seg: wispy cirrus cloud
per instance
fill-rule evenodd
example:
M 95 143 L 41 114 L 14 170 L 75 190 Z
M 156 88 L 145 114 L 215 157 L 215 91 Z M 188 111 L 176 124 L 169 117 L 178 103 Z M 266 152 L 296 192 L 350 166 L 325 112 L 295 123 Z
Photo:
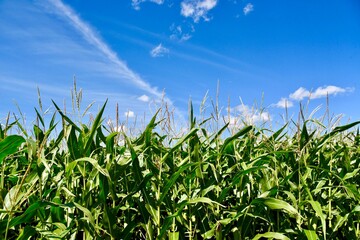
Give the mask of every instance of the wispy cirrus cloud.
M 164 2 L 164 0 L 132 0 L 132 7 L 136 10 L 140 10 L 140 4 L 141 4 L 145 2 L 150 2 L 158 4 L 158 5 L 162 5 Z
M 169 53 L 170 52 L 168 48 L 164 47 L 161 43 L 155 47 L 150 51 L 150 55 L 153 57 L 162 57 Z
M 30 78 L 24 79 L 19 79 L 11 77 L 1 76 L 0 79 L 2 89 L 20 93 L 25 96 L 29 97 L 29 94 L 24 94 L 30 91 L 28 90 L 36 92 L 38 87 L 41 91 L 43 91 L 47 93 L 47 94 L 51 94 L 52 97 L 57 96 L 65 96 L 70 92 L 66 89 L 64 89 L 60 87 L 55 84 L 49 84 L 38 82 L 33 82 Z
M 237 73 L 238 74 L 245 74 L 248 76 L 252 76 L 249 71 L 256 71 L 256 74 L 259 75 L 259 69 L 245 62 L 209 49 L 201 46 L 188 43 L 185 45 L 171 41 L 166 37 L 162 35 L 131 25 L 123 25 L 127 28 L 142 34 L 147 37 L 149 36 L 156 39 L 156 40 L 174 46 L 171 50 L 171 55 L 174 56 L 191 61 L 197 62 L 224 70 Z M 142 40 L 127 37 L 126 40 L 135 43 L 145 48 L 153 47 L 152 43 Z M 173 24 L 170 29 L 178 28 L 183 29 L 181 26 Z M 181 51 L 176 49 L 180 46 L 182 47 Z M 191 30 L 192 25 L 189 26 Z
M 204 19 L 204 21 L 209 21 L 210 19 L 207 14 L 212 9 L 216 6 L 218 1 L 216 0 L 186 0 L 181 2 L 181 15 L 185 17 L 189 17 L 193 18 L 194 22 L 196 23 L 200 21 L 200 19 Z
M 254 7 L 252 3 L 248 3 L 243 9 L 243 11 L 244 15 L 248 15 L 250 12 L 254 11 Z
M 200 46 L 189 43 L 185 45 L 178 43 L 170 42 L 168 38 L 158 34 L 151 32 L 145 30 L 134 26 L 125 26 L 131 29 L 141 33 L 145 36 L 150 36 L 158 40 L 166 43 L 173 46 L 171 49 L 171 55 L 189 61 L 191 61 L 218 68 L 226 71 L 244 75 L 248 76 L 252 76 L 252 72 L 251 74 L 249 68 L 252 68 L 252 66 L 246 63 L 234 58 L 230 57 Z M 151 42 L 133 38 L 126 37 L 127 41 L 138 44 L 138 45 L 148 49 L 154 46 Z M 181 44 L 182 50 L 177 50 Z M 259 74 L 258 68 L 257 70 L 257 74 Z M 124 36 L 121 37 L 124 38 Z
M 173 107 L 175 115 L 182 121 L 185 121 L 181 111 L 175 106 L 172 100 L 156 87 L 153 86 L 148 82 L 142 79 L 139 74 L 132 70 L 127 65 L 117 54 L 101 37 L 90 25 L 80 18 L 80 17 L 70 6 L 66 5 L 60 0 L 48 0 L 46 5 L 49 13 L 60 15 L 59 19 L 64 21 L 78 33 L 80 34 L 85 41 L 94 48 L 95 52 L 104 59 L 97 59 L 107 65 L 107 74 L 109 74 L 110 79 L 124 83 L 128 86 L 133 86 L 137 90 L 141 90 L 148 95 L 155 101 L 162 101 L 166 103 L 171 107 Z M 144 107 L 143 104 L 139 104 L 135 107 Z M 133 88 L 132 92 L 136 92 Z M 134 101 L 136 98 L 134 95 Z
M 66 5 L 60 0 L 48 0 L 54 6 L 57 13 L 59 15 L 62 17 L 79 32 L 88 43 L 92 45 L 106 57 L 110 62 L 114 64 L 114 70 L 120 77 L 130 81 L 134 85 L 143 90 L 160 98 L 164 95 L 154 87 L 152 87 L 149 83 L 145 81 L 136 73 L 129 68 L 105 42 L 101 38 L 92 28 L 92 27 L 82 20 L 74 10 L 70 7 Z M 165 100 L 172 104 L 171 100 L 167 98 Z

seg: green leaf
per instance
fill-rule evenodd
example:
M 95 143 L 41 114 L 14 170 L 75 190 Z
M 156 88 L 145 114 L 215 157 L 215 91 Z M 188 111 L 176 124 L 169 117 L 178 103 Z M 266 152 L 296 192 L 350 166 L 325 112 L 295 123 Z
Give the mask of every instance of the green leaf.
M 130 150 L 132 162 L 132 166 L 133 170 L 134 178 L 137 184 L 140 184 L 143 178 L 143 175 L 142 175 L 140 166 L 138 156 L 130 140 L 126 135 L 125 138 L 125 139 L 128 146 Z
M 40 122 L 43 127 L 45 127 L 44 121 L 43 118 L 39 112 L 36 108 L 34 108 L 36 112 L 37 118 Z
M 141 168 L 140 167 L 138 156 L 130 140 L 126 135 L 125 138 L 127 144 L 130 149 L 131 156 L 132 162 L 132 172 L 134 177 L 135 183 L 139 186 L 144 186 L 141 188 L 141 192 L 147 203 L 148 203 L 153 207 L 155 207 L 155 202 L 148 192 L 145 188 L 145 187 L 146 186 L 141 184 L 144 183 L 143 179 L 144 179 Z M 149 178 L 150 179 L 152 176 Z
M 59 206 L 64 208 L 67 207 L 71 207 L 70 205 L 58 204 L 53 203 L 44 201 L 38 201 L 36 202 L 35 202 L 28 207 L 24 213 L 17 217 L 13 218 L 10 222 L 9 227 L 13 227 L 23 223 L 27 223 L 33 220 L 31 219 L 36 215 L 37 211 L 38 210 L 45 207 L 46 206 Z
M 145 207 L 148 211 L 153 220 L 153 221 L 157 226 L 161 226 L 160 225 L 159 219 L 160 220 L 158 217 L 160 213 L 159 212 L 156 208 L 153 207 L 149 204 L 145 204 Z
M 87 157 L 83 157 L 85 158 L 81 158 L 74 161 L 77 162 L 81 162 L 83 161 L 88 162 L 94 166 L 100 173 L 109 178 L 110 178 L 109 171 L 108 173 L 107 169 L 102 168 L 95 159 Z
M 221 135 L 227 128 L 229 125 L 229 123 L 226 123 L 214 136 L 210 142 L 211 143 L 212 143 L 218 139 Z
M 74 203 L 75 207 L 84 213 L 85 218 L 84 219 L 89 221 L 92 226 L 95 227 L 95 220 L 90 210 L 86 208 L 75 202 Z
M 26 141 L 25 140 L 22 136 L 16 135 L 12 135 L 8 136 L 4 139 L 0 141 L 0 164 L 2 164 L 3 160 L 8 156 L 17 152 L 22 143 Z
M 217 222 L 219 223 L 216 223 L 215 234 L 215 239 L 218 240 L 223 240 L 223 234 L 222 227 L 221 223 Z
M 226 207 L 217 202 L 210 199 L 211 198 L 203 197 L 198 197 L 200 198 L 195 198 L 188 201 L 187 203 L 189 204 L 204 203 L 211 205 L 216 204 L 223 207 Z
M 170 179 L 165 185 L 164 189 L 163 189 L 159 199 L 158 204 L 160 204 L 168 193 L 170 189 L 176 182 L 176 181 L 182 172 L 183 172 L 187 169 L 191 167 L 191 166 L 198 165 L 198 163 L 190 163 L 180 167 L 180 168 L 177 172 L 172 175 Z
M 321 220 L 323 233 L 324 239 L 326 239 L 326 225 L 325 214 L 323 214 L 321 206 L 319 202 L 317 201 L 308 201 L 311 205 L 315 212 L 316 216 L 318 216 L 320 219 Z
M 356 121 L 358 122 L 354 122 L 346 125 L 336 127 L 330 134 L 334 134 L 336 133 L 345 131 L 359 124 L 360 124 L 360 121 Z
M 341 179 L 344 181 L 348 179 L 352 178 L 357 175 L 358 171 L 359 173 L 360 168 L 355 169 L 354 171 L 350 173 L 346 173 L 344 177 Z
M 109 154 L 113 153 L 114 149 L 115 141 L 115 137 L 120 133 L 116 132 L 114 132 L 112 133 L 106 137 L 106 152 Z
M 78 140 L 76 135 L 75 128 L 72 126 L 70 126 L 70 130 L 69 135 L 67 141 L 68 150 L 73 159 L 77 159 L 77 158 L 81 157 L 80 148 Z
M 352 211 L 352 213 L 356 212 L 360 212 L 360 205 L 357 205 Z
M 43 143 L 42 142 L 44 139 L 45 135 L 43 131 L 36 125 L 34 125 L 33 128 L 36 139 L 39 143 Z
M 232 143 L 233 141 L 241 136 L 245 135 L 247 133 L 252 129 L 254 128 L 251 126 L 247 126 L 245 127 L 238 132 L 232 136 L 228 138 L 224 141 L 224 145 L 223 143 L 221 150 L 219 151 L 222 152 L 226 149 L 228 145 Z
M 155 123 L 156 119 L 157 116 L 160 111 L 160 109 L 159 109 L 152 118 L 141 135 L 135 142 L 135 144 L 140 145 L 144 144 L 145 146 L 146 147 L 150 145 L 151 143 L 152 132 L 154 128 L 155 128 L 158 123 Z
M 195 135 L 196 135 L 196 134 L 198 130 L 198 128 L 192 128 L 190 132 L 181 138 L 175 145 L 175 146 L 170 149 L 164 156 L 161 161 L 163 163 L 168 157 L 172 155 L 175 150 L 179 148 L 186 140 Z
M 292 206 L 288 203 L 282 200 L 274 198 L 272 198 L 268 197 L 270 198 L 259 198 L 254 200 L 253 203 L 261 203 L 273 210 L 283 210 L 291 214 L 298 215 L 299 215 L 298 211 Z
M 167 232 L 170 227 L 172 223 L 172 219 L 178 215 L 182 211 L 184 204 L 181 208 L 181 210 L 179 210 L 176 214 L 166 217 L 163 223 L 162 224 L 162 225 L 159 235 L 158 234 L 157 239 L 164 239 L 164 236 L 166 232 Z
M 15 121 L 9 124 L 8 123 L 3 127 L 5 127 L 3 130 L 2 125 L 1 123 L 0 125 L 0 140 L 4 139 L 7 131 L 13 127 L 13 126 L 17 124 L 17 121 Z M 9 114 L 8 113 L 7 119 L 9 118 Z
M 257 240 L 263 238 L 272 239 L 287 240 L 291 240 L 288 237 L 281 233 L 275 232 L 267 232 L 263 234 L 257 234 L 253 239 L 253 240 Z
M 216 225 L 213 225 L 215 226 L 203 234 L 202 235 L 203 238 L 206 239 L 212 239 L 214 237 L 215 233 L 215 231 Z
M 359 201 L 360 199 L 360 193 L 355 184 L 346 184 L 348 185 L 344 185 L 344 187 L 349 197 L 350 197 Z
M 125 228 L 121 233 L 120 238 L 118 239 L 128 240 L 132 239 L 132 235 L 131 235 L 133 231 L 137 225 L 138 224 L 134 221 L 130 221 Z
M 84 151 L 85 153 L 89 150 L 94 137 L 97 130 L 97 129 L 101 127 L 101 119 L 106 106 L 108 100 L 106 100 L 103 106 L 100 110 L 93 122 L 92 125 L 92 127 L 89 134 L 88 134 L 87 138 L 85 142 L 85 146 Z
M 14 185 L 16 186 L 12 187 L 6 195 L 4 199 L 4 201 L 3 206 L 6 211 L 12 211 L 14 207 L 18 204 L 24 195 L 24 194 L 21 190 L 19 185 Z
M 307 240 L 317 240 L 318 238 L 317 233 L 316 235 L 316 231 L 312 230 L 307 230 L 305 229 L 303 230 L 307 238 Z
M 146 239 L 154 239 L 154 235 L 152 223 L 151 219 L 149 217 L 149 219 L 146 225 L 145 224 L 146 232 Z
M 305 121 L 303 125 L 303 126 L 300 136 L 300 149 L 304 149 L 302 148 L 307 144 L 310 139 L 310 137 L 308 133 L 306 125 L 307 121 Z
M 74 122 L 70 120 L 70 118 L 65 115 L 60 109 L 54 101 L 52 100 L 53 103 L 55 107 L 64 120 L 67 122 L 79 132 L 81 132 L 81 130 Z
M 195 128 L 196 120 L 196 118 L 194 116 L 193 109 L 193 105 L 191 100 L 189 100 L 189 117 L 190 129 L 191 129 Z
M 349 214 L 345 214 L 345 216 L 338 216 L 337 218 L 337 222 L 336 220 L 335 226 L 334 226 L 332 231 L 335 232 L 347 221 L 350 214 L 348 213 Z
M 269 140 L 276 141 L 280 140 L 284 135 L 281 135 L 281 137 L 280 135 L 283 131 L 288 125 L 289 124 L 285 124 L 284 126 L 277 131 L 271 136 L 270 135 Z M 278 140 L 279 135 L 280 137 L 279 139 Z
M 168 234 L 169 237 L 169 240 L 179 240 L 179 232 L 169 232 L 169 236 Z
M 18 237 L 17 240 L 27 240 L 34 236 L 38 232 L 36 232 L 35 228 L 34 228 L 30 226 L 25 226 L 25 227 L 21 233 Z

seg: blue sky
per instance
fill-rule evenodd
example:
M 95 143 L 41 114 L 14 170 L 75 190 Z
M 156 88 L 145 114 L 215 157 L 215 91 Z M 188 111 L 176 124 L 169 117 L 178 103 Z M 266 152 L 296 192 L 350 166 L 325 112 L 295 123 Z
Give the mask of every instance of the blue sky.
M 360 4 L 358 0 L 279 1 L 205 0 L 110 0 L 102 2 L 73 0 L 1 0 L 0 5 L 0 121 L 4 122 L 7 112 L 17 112 L 15 102 L 19 105 L 23 113 L 31 120 L 35 114 L 33 108 L 37 106 L 37 87 L 40 88 L 44 108 L 52 110 L 51 99 L 63 106 L 64 99 L 70 109 L 71 91 L 74 76 L 76 76 L 78 88 L 82 88 L 84 110 L 87 104 L 95 101 L 93 112 L 108 98 L 109 102 L 106 115 L 113 118 L 116 103 L 119 104 L 120 119 L 153 115 L 162 98 L 174 109 L 178 118 L 186 117 L 190 97 L 196 110 L 208 91 L 207 111 L 211 112 L 211 100 L 215 101 L 218 82 L 220 87 L 219 103 L 225 115 L 229 104 L 231 117 L 246 116 L 251 122 L 268 121 L 280 122 L 287 106 L 289 115 L 296 117 L 299 110 L 299 104 L 309 102 L 309 112 L 320 106 L 320 113 L 326 112 L 326 96 L 328 95 L 331 116 L 343 115 L 345 120 L 359 120 L 360 42 Z

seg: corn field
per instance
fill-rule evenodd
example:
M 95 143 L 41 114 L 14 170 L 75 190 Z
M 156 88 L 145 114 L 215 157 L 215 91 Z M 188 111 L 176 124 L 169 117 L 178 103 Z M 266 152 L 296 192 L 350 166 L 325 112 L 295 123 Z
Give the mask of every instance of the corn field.
M 192 107 L 189 111 L 189 126 L 187 132 L 178 138 L 159 133 L 158 127 L 164 120 L 157 113 L 139 135 L 129 137 L 124 132 L 111 131 L 104 121 L 105 104 L 89 124 L 76 123 L 54 103 L 56 111 L 48 122 L 37 109 L 37 123 L 32 126 L 31 135 L 18 119 L 0 124 L 0 163 L 1 167 L 0 198 L 0 239 L 218 239 L 324 239 L 360 239 L 360 134 L 355 128 L 360 122 L 334 127 L 328 131 L 320 131 L 320 124 L 310 119 L 302 121 L 292 134 L 287 131 L 292 121 L 275 131 L 246 124 L 231 135 L 228 130 L 230 124 L 225 124 L 212 133 L 206 126 L 208 119 L 200 122 L 194 117 Z

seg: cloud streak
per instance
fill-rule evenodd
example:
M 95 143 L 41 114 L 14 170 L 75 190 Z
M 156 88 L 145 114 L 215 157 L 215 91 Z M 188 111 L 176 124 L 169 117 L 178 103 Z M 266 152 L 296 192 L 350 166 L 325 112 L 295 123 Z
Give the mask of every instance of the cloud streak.
M 133 71 L 127 66 L 125 62 L 120 59 L 117 55 L 106 43 L 92 28 L 92 27 L 82 20 L 74 10 L 70 7 L 66 5 L 60 0 L 49 0 L 49 2 L 54 8 L 53 10 L 71 26 L 80 33 L 86 42 L 95 47 L 101 55 L 102 54 L 113 65 L 108 68 L 116 74 L 116 77 L 127 81 L 139 89 L 144 91 L 148 95 L 150 95 L 159 101 L 161 101 L 165 104 L 174 108 L 174 112 L 181 122 L 185 122 L 185 119 L 180 110 L 176 108 L 173 102 L 169 97 L 165 96 L 164 92 L 160 91 L 155 87 L 151 86 L 148 82 L 144 81 L 137 73 Z
M 90 26 L 86 23 L 75 13 L 73 9 L 66 5 L 60 0 L 48 0 L 55 8 L 58 14 L 62 17 L 79 32 L 88 43 L 92 45 L 104 55 L 108 60 L 114 64 L 116 68 L 115 70 L 117 74 L 121 77 L 129 81 L 136 86 L 141 89 L 148 93 L 155 95 L 157 97 L 161 98 L 163 94 L 155 88 L 148 83 L 143 80 L 140 76 L 129 68 L 117 55 L 95 32 Z M 167 98 L 165 100 L 172 104 L 171 100 Z

